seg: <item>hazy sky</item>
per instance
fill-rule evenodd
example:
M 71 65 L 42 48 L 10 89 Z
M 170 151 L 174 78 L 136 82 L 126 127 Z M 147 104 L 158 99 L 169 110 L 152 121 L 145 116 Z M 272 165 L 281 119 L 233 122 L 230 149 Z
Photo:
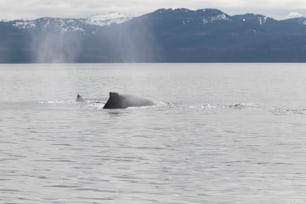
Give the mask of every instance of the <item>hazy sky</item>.
M 23 0 L 19 1 L 15 0 L 0 0 L 0 5 L 1 13 L 0 19 L 6 19 L 6 20 L 19 18 L 30 19 L 49 16 L 50 17 L 86 17 L 110 11 L 119 11 L 134 15 L 138 15 L 153 11 L 159 8 L 188 8 L 193 9 L 214 8 L 218 8 L 231 15 L 233 14 L 250 12 L 262 14 L 276 18 L 283 18 L 301 16 L 306 16 L 306 0 Z

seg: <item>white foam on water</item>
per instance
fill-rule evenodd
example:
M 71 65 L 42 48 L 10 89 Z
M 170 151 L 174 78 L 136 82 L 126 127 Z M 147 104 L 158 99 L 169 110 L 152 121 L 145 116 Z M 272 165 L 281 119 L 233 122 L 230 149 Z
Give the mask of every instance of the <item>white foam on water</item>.
M 64 104 L 69 105 L 74 104 L 78 104 L 78 102 L 71 100 L 50 100 L 46 101 L 41 101 L 38 103 L 43 104 L 61 104 L 62 106 L 62 104 L 66 105 Z

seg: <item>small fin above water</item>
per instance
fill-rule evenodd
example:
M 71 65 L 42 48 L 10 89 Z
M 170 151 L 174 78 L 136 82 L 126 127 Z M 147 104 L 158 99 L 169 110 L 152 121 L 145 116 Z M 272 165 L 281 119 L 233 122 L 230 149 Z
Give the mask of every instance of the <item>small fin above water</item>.
M 85 101 L 81 95 L 79 94 L 77 94 L 76 101 L 79 102 L 85 102 Z

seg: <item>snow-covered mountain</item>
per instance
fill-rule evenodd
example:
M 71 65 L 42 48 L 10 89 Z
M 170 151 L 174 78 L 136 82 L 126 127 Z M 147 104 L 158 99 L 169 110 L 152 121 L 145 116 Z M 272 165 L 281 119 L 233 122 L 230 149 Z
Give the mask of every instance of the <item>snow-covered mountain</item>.
M 192 10 L 181 8 L 183 9 L 162 9 L 134 18 L 115 12 L 78 19 L 66 18 L 43 18 L 32 20 L 20 20 L 0 22 L 0 62 L 136 62 L 306 62 L 306 18 L 302 17 L 278 20 L 263 15 L 248 13 L 240 15 L 230 15 L 218 9 L 206 9 Z
M 22 29 L 37 29 L 42 30 L 55 29 L 60 30 L 64 32 L 68 31 L 85 32 L 89 26 L 99 26 L 99 27 L 115 25 L 116 24 L 121 24 L 133 18 L 118 12 L 112 12 L 108 13 L 97 15 L 86 18 L 75 19 L 73 18 L 41 18 L 33 20 L 17 20 L 13 21 L 12 25 L 17 28 Z
M 51 18 L 45 17 L 47 18 L 43 18 L 32 20 L 16 20 L 12 25 L 17 28 L 22 29 L 32 29 L 47 30 L 52 28 L 53 29 L 59 29 L 63 31 L 85 31 L 84 26 L 86 21 L 83 19 L 69 19 L 55 18 Z

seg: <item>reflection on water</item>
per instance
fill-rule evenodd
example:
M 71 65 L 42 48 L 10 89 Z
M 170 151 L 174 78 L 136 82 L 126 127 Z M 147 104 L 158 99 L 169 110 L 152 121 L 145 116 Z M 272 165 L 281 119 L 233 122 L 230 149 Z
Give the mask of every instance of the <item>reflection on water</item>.
M 298 203 L 306 203 L 305 148 L 306 142 L 305 107 L 305 81 L 306 71 L 299 65 L 234 65 L 211 64 L 185 65 L 133 65 L 98 65 L 85 64 L 79 65 L 47 65 L 0 65 L 0 163 L 0 203 L 175 203 Z M 131 108 L 120 110 L 102 110 L 110 90 L 147 97 L 160 102 L 157 106 L 144 108 Z M 74 102 L 77 92 L 89 100 L 85 103 Z

